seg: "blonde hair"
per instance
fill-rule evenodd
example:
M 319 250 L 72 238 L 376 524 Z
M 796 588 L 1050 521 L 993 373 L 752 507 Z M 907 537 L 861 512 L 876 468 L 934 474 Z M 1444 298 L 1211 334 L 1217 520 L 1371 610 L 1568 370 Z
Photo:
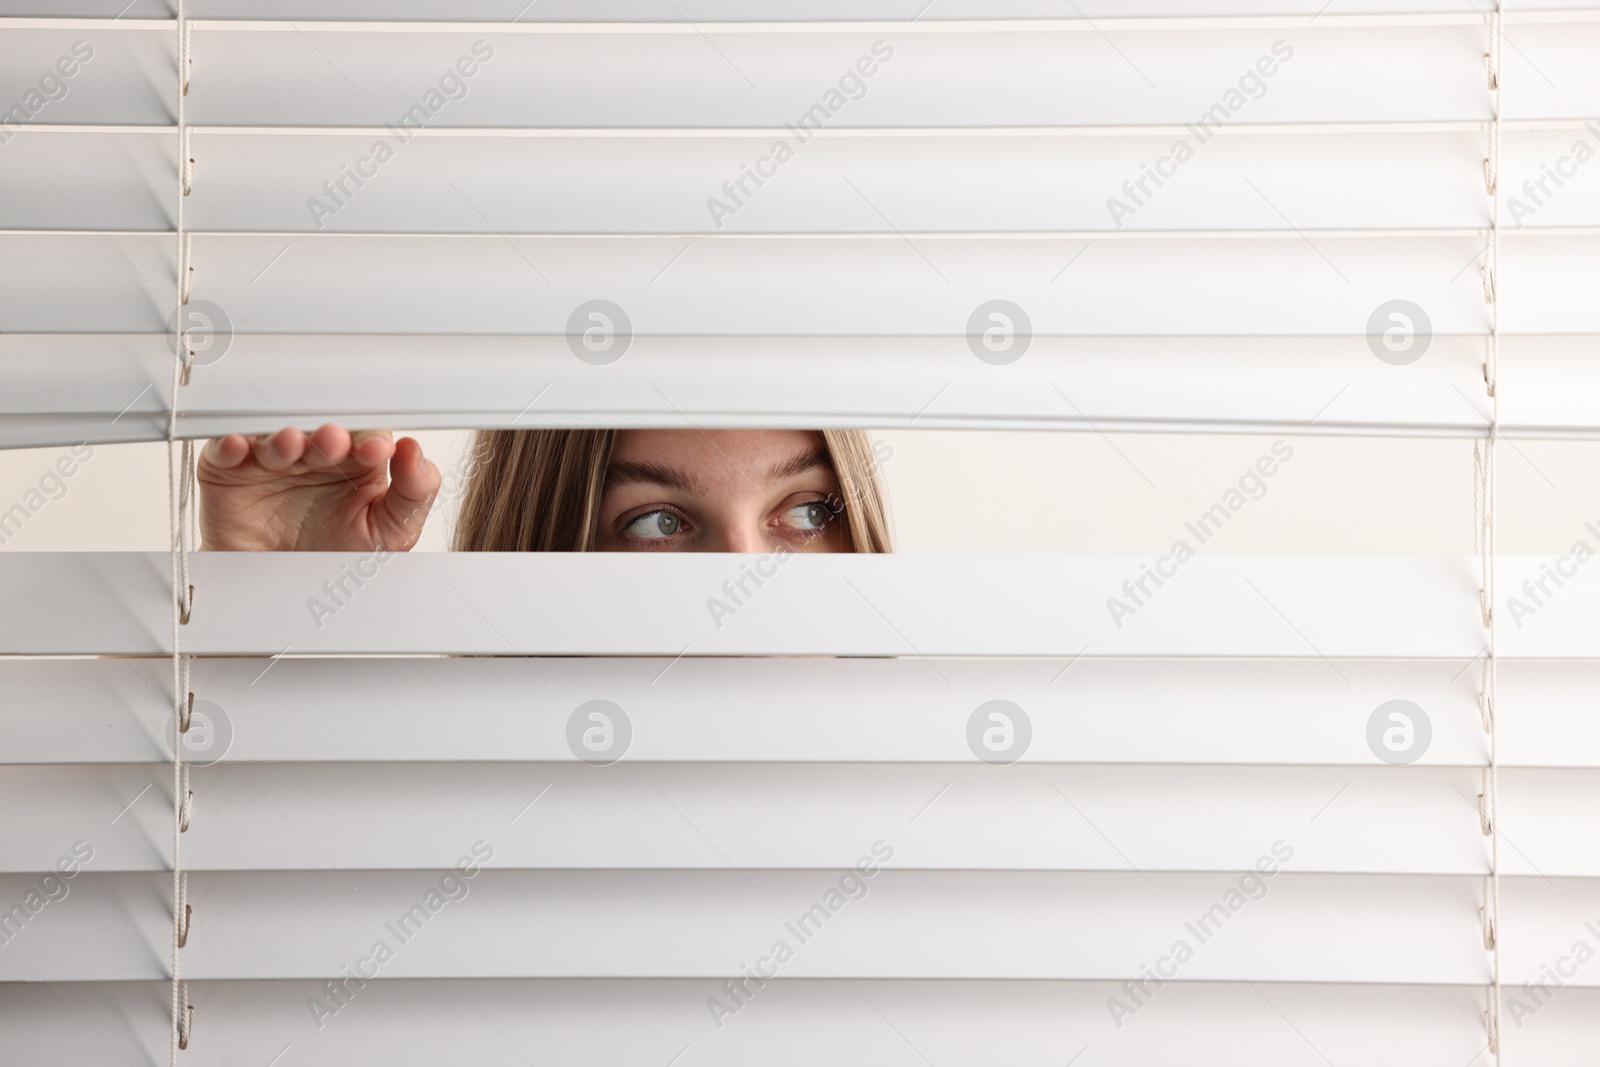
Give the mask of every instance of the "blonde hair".
M 596 538 L 600 503 L 617 430 L 479 430 L 473 453 L 479 458 L 471 469 L 452 544 L 456 551 L 591 551 Z M 891 552 L 888 516 L 868 435 L 863 430 L 823 430 L 821 434 L 844 497 L 843 508 L 855 552 Z

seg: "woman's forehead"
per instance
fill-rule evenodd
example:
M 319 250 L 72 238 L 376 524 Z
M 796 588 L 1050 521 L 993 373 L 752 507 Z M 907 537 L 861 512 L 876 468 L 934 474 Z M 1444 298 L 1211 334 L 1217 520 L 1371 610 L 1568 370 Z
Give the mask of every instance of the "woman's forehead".
M 698 482 L 715 482 L 731 477 L 747 480 L 769 481 L 819 466 L 827 466 L 824 440 L 819 432 L 800 430 L 719 430 L 671 429 L 663 430 L 625 430 L 618 433 L 611 457 L 612 468 L 661 467 L 679 472 Z
M 630 459 L 678 465 L 685 464 L 750 467 L 765 469 L 775 462 L 822 448 L 822 435 L 814 430 L 619 430 L 611 452 L 611 460 Z

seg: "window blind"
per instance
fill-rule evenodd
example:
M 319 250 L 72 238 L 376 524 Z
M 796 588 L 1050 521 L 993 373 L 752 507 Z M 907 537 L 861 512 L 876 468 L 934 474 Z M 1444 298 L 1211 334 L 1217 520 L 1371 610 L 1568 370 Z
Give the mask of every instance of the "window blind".
M 0 554 L 7 728 L 0 739 L 9 822 L 0 861 L 0 1019 L 17 1062 L 742 1062 L 1578 1063 L 1595 1039 L 1599 734 L 1590 707 L 1600 642 L 1578 552 L 1550 561 L 1494 553 L 1493 458 L 1502 437 L 1594 437 L 1595 111 L 1600 12 L 1580 4 L 1490 13 L 1450 0 L 1375 3 L 1354 15 L 1308 3 L 1001 4 L 469 4 L 192 2 L 180 9 L 79 0 L 64 9 L 0 6 L 0 286 L 1 446 L 185 439 L 336 419 L 350 426 L 900 426 L 1482 437 L 1479 557 L 793 558 L 768 575 L 738 557 L 189 555 L 180 537 L 192 500 L 174 503 L 175 554 Z

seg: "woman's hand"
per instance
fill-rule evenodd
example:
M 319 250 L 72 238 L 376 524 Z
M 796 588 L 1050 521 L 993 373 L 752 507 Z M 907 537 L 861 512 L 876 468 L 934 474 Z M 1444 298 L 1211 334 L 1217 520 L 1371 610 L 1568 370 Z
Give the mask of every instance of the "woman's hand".
M 237 434 L 210 440 L 201 450 L 197 464 L 202 548 L 214 550 L 404 551 L 414 547 L 441 482 L 439 470 L 423 456 L 420 444 L 410 437 L 395 441 L 389 431 L 361 431 L 354 434 L 330 423 L 309 436 L 292 427 L 272 435 L 249 438 Z

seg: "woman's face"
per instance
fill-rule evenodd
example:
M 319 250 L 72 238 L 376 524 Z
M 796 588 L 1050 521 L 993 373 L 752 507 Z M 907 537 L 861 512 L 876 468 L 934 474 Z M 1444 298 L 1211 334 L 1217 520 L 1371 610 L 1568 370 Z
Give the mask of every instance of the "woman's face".
M 605 481 L 595 548 L 600 551 L 679 551 L 769 553 L 782 549 L 799 552 L 848 552 L 854 550 L 840 502 L 844 497 L 820 433 L 805 431 L 683 430 L 619 430 Z

